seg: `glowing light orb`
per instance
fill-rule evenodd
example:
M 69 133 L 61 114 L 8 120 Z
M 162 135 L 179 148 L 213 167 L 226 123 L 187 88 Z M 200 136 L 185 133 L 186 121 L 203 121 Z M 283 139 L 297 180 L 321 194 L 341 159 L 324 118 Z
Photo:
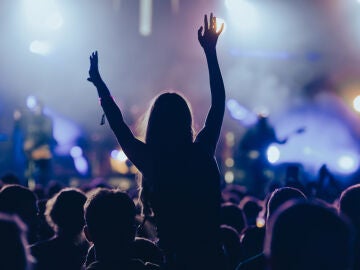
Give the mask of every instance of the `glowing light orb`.
M 228 10 L 230 17 L 231 15 L 233 25 L 240 31 L 240 33 L 248 35 L 252 34 L 260 28 L 261 17 L 258 10 L 253 2 L 254 1 L 238 0 L 225 0 L 225 4 Z
M 72 147 L 70 151 L 70 155 L 74 158 L 78 158 L 82 156 L 83 154 L 83 153 L 82 149 L 78 146 L 73 146 L 75 147 Z
M 225 182 L 229 184 L 233 183 L 234 181 L 234 173 L 230 171 L 227 171 L 225 174 L 224 179 L 225 177 Z
M 125 162 L 128 159 L 125 153 L 121 150 L 114 150 L 111 152 L 111 156 L 112 158 L 117 160 L 121 162 Z
M 356 158 L 356 157 L 348 155 L 344 155 L 340 156 L 337 162 L 340 170 L 345 173 L 351 173 L 356 171 L 358 166 L 358 161 Z
M 225 165 L 228 167 L 233 167 L 234 165 L 234 159 L 230 158 L 227 158 L 225 161 Z
M 267 153 L 267 158 L 269 162 L 273 164 L 277 162 L 279 160 L 280 156 L 280 151 L 278 147 L 274 145 L 272 145 L 268 148 Z
M 216 17 L 216 31 L 218 32 L 221 28 L 222 24 L 224 24 L 224 27 L 222 32 L 223 34 L 226 30 L 226 24 L 224 19 Z
M 360 112 L 360 96 L 357 96 L 353 101 L 353 108 L 358 112 Z
M 37 100 L 35 96 L 28 96 L 26 102 L 27 107 L 30 109 L 34 109 L 37 105 Z
M 75 167 L 78 172 L 83 175 L 87 174 L 89 168 L 87 160 L 85 158 L 81 156 L 82 157 L 78 157 L 74 159 L 74 161 Z
M 45 41 L 44 41 L 35 40 L 31 42 L 29 47 L 29 51 L 35 54 L 45 55 L 49 54 L 51 50 L 51 46 L 49 42 Z

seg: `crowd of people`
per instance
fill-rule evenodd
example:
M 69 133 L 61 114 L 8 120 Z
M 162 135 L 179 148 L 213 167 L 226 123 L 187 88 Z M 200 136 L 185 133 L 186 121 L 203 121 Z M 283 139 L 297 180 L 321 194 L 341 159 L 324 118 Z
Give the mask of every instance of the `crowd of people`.
M 205 15 L 204 24 L 198 31 L 198 40 L 206 56 L 210 82 L 211 106 L 203 128 L 196 135 L 193 129 L 191 110 L 186 99 L 177 92 L 165 92 L 156 97 L 149 109 L 144 141 L 139 140 L 125 123 L 121 112 L 100 75 L 98 65 L 98 53 L 94 52 L 90 57 L 89 81 L 96 87 L 105 116 L 122 149 L 141 174 L 138 195 L 130 194 L 102 183 L 75 188 L 64 187 L 55 183 L 32 190 L 19 184 L 17 177 L 9 174 L 2 177 L 0 196 L 0 269 L 29 270 L 85 269 L 89 270 L 142 269 L 191 270 L 196 269 L 233 270 L 237 269 L 280 270 L 314 269 L 341 270 L 360 269 L 360 184 L 345 189 L 333 203 L 321 200 L 301 187 L 287 186 L 275 189 L 263 199 L 255 197 L 241 189 L 221 190 L 221 175 L 214 157 L 225 111 L 225 89 L 217 58 L 216 45 L 224 26 L 218 27 L 215 16 L 211 13 L 209 18 Z M 233 196 L 226 196 L 226 192 L 233 192 Z

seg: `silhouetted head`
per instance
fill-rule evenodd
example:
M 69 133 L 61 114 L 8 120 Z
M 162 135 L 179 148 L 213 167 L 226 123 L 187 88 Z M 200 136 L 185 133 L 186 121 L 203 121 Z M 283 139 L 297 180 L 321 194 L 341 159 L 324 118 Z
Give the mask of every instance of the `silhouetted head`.
M 27 251 L 27 243 L 25 235 L 26 227 L 24 223 L 16 216 L 11 216 L 1 213 L 0 216 L 0 269 L 5 270 L 27 270 L 29 266 L 29 262 L 31 258 Z
M 15 214 L 19 216 L 23 222 L 27 225 L 29 232 L 28 236 L 28 240 L 30 244 L 36 241 L 36 233 L 38 222 L 38 215 L 37 199 L 34 193 L 27 188 L 19 185 L 6 185 L 1 189 L 0 194 L 0 211 L 9 214 Z
M 241 237 L 241 242 L 243 254 L 243 259 L 247 259 L 251 257 L 255 256 L 259 254 L 263 251 L 263 247 L 265 236 L 265 227 L 261 227 L 261 228 L 255 226 L 251 226 L 243 230 Z
M 164 93 L 155 98 L 149 112 L 146 133 L 146 143 L 154 145 L 175 145 L 187 143 L 191 143 L 193 140 L 192 117 L 191 111 L 187 101 L 180 95 L 176 93 Z
M 149 240 L 145 238 L 140 237 L 136 237 L 135 241 L 133 244 L 134 249 L 134 253 L 133 258 L 139 259 L 143 261 L 144 262 L 149 262 L 155 264 L 160 265 L 164 264 L 162 251 L 160 249 L 156 244 Z
M 134 241 L 135 235 L 135 216 L 136 212 L 134 203 L 127 194 L 117 190 L 99 189 L 89 198 L 85 204 L 85 217 L 86 225 L 85 232 L 88 239 L 95 244 L 96 254 L 101 248 L 104 253 L 106 252 L 110 253 L 112 249 L 122 246 L 129 246 Z
M 7 172 L 9 173 L 4 174 L 1 178 L 2 183 L 5 184 L 20 184 L 20 180 L 18 176 L 15 174 L 11 172 Z
M 236 230 L 237 230 L 238 234 L 240 234 L 243 229 L 244 229 L 246 225 L 246 221 L 243 212 L 237 205 L 230 203 L 225 203 L 221 205 L 220 214 L 220 221 L 222 225 L 226 225 L 230 226 Z
M 260 200 L 254 197 L 250 196 L 246 196 L 240 201 L 239 205 L 240 209 L 242 209 L 246 218 L 247 224 L 249 226 L 254 225 L 256 224 L 256 220 L 259 214 L 262 209 Z
M 79 235 L 82 231 L 84 224 L 84 212 L 83 208 L 86 201 L 86 197 L 84 193 L 79 190 L 70 188 L 66 188 L 61 191 L 48 201 L 46 205 L 46 213 L 45 211 L 46 218 L 50 226 L 52 226 L 54 230 L 57 234 L 72 237 Z
M 267 206 L 267 220 L 276 210 L 276 209 L 280 207 L 280 206 L 288 201 L 293 200 L 306 200 L 307 198 L 303 192 L 302 192 L 298 189 L 290 187 L 282 187 L 284 188 L 280 188 L 273 191 L 269 199 Z
M 356 185 L 351 186 L 342 192 L 339 203 L 339 212 L 347 216 L 353 223 L 357 230 L 360 230 L 360 184 L 356 184 Z
M 270 270 L 304 270 L 302 269 L 313 270 L 323 269 L 332 270 L 344 270 L 351 269 L 353 249 L 352 231 L 348 223 L 346 222 L 333 211 L 321 205 L 307 202 L 288 202 L 277 210 L 275 214 L 270 219 L 267 229 L 264 247 L 264 251 L 269 260 Z
M 221 225 L 220 230 L 220 234 L 222 247 L 229 269 L 235 269 L 237 265 L 238 265 L 240 261 L 241 249 L 241 245 L 239 236 L 237 230 L 229 226 L 225 225 Z

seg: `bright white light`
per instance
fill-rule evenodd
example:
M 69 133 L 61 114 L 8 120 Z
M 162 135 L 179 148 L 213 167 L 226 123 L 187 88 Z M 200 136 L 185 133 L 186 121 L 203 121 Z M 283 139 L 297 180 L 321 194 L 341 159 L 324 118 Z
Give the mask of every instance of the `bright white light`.
M 118 150 L 114 150 L 111 152 L 111 156 L 112 158 L 117 160 L 121 162 L 125 162 L 128 159 L 125 153 L 121 150 L 120 151 Z
M 358 112 L 360 112 L 360 96 L 357 96 L 353 101 L 353 105 L 354 109 Z
M 356 171 L 358 164 L 356 157 L 348 155 L 342 155 L 344 156 L 340 156 L 338 160 L 338 165 L 341 171 L 347 173 L 351 173 Z
M 148 36 L 151 34 L 152 26 L 152 4 L 153 6 L 152 0 L 140 0 L 140 15 L 139 20 L 140 18 L 139 25 L 139 30 L 140 34 L 144 36 Z
M 34 109 L 37 105 L 37 101 L 36 97 L 32 96 L 28 96 L 26 102 L 27 107 L 30 109 Z
M 235 100 L 233 99 L 229 99 L 227 102 L 227 108 L 228 108 L 230 112 L 232 117 L 238 120 L 243 120 L 247 117 L 248 113 L 248 111 Z
M 32 41 L 29 47 L 30 52 L 35 53 L 33 54 L 47 55 L 51 50 L 51 46 L 48 41 L 44 41 L 34 40 L 36 41 Z
M 88 163 L 85 158 L 81 156 L 82 157 L 75 158 L 74 160 L 74 164 L 76 169 L 79 173 L 83 175 L 87 174 L 89 168 Z
M 229 14 L 232 20 L 232 22 L 242 34 L 250 35 L 256 33 L 256 32 L 260 26 L 260 21 L 261 17 L 254 3 L 246 0 L 225 0 L 225 4 L 228 9 Z
M 60 12 L 55 12 L 49 16 L 48 17 L 45 23 L 45 24 L 48 28 L 53 30 L 57 30 L 61 28 L 63 24 L 63 18 Z
M 225 177 L 225 182 L 229 184 L 233 183 L 234 181 L 234 173 L 230 171 L 227 171 L 225 174 L 224 179 Z
M 216 17 L 216 22 L 217 28 L 216 26 L 216 31 L 219 31 L 221 28 L 222 24 L 224 24 L 224 28 L 222 32 L 223 34 L 226 30 L 226 24 L 224 19 Z
M 70 153 L 70 154 L 74 159 L 77 158 L 81 157 L 83 154 L 83 153 L 82 149 L 78 146 L 75 146 L 71 148 Z
M 275 163 L 279 160 L 280 156 L 280 151 L 277 146 L 273 145 L 272 145 L 268 148 L 267 153 L 267 158 L 269 162 L 273 164 L 274 163 Z
M 63 24 L 63 18 L 60 12 L 57 4 L 55 0 L 23 0 L 23 8 L 24 14 L 26 21 L 27 26 L 31 31 L 35 32 L 52 31 L 60 29 Z

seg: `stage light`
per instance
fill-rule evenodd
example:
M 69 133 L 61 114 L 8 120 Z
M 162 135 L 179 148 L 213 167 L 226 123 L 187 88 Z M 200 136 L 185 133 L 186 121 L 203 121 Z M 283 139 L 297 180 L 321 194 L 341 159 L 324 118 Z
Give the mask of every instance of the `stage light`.
M 280 151 L 278 147 L 274 145 L 271 145 L 267 150 L 267 158 L 269 162 L 273 164 L 277 162 L 279 160 L 280 156 Z
M 88 171 L 89 167 L 86 159 L 82 156 L 74 159 L 74 164 L 76 169 L 80 174 L 85 175 L 89 172 Z
M 266 222 L 264 218 L 262 217 L 258 217 L 256 220 L 256 227 L 261 228 L 263 228 L 265 226 Z
M 242 106 L 235 100 L 233 99 L 229 99 L 227 102 L 227 107 L 230 112 L 231 116 L 235 119 L 239 120 L 243 120 L 247 117 L 248 113 L 246 109 Z
M 226 141 L 226 145 L 229 147 L 233 147 L 235 144 L 235 136 L 233 132 L 227 132 L 225 136 Z
M 225 165 L 230 168 L 234 166 L 234 159 L 232 158 L 227 158 L 225 161 Z
M 360 96 L 357 96 L 353 101 L 353 105 L 354 109 L 358 112 L 360 112 Z
M 27 25 L 31 31 L 38 33 L 39 32 L 53 31 L 57 30 L 61 28 L 63 24 L 63 18 L 59 10 L 57 3 L 53 0 L 23 0 L 23 8 L 26 21 Z
M 111 156 L 112 158 L 117 160 L 121 162 L 125 162 L 128 159 L 125 153 L 121 150 L 114 150 L 111 152 Z
M 338 162 L 338 166 L 341 172 L 348 173 L 352 173 L 356 171 L 358 166 L 358 162 L 355 156 L 347 155 L 343 155 L 339 157 Z
M 71 148 L 70 153 L 70 154 L 74 159 L 77 158 L 81 157 L 83 154 L 83 153 L 82 149 L 78 146 L 75 146 Z
M 33 54 L 48 55 L 51 50 L 51 46 L 49 42 L 45 41 L 44 41 L 35 40 L 31 42 L 29 48 L 30 52 L 35 53 Z
M 234 173 L 231 171 L 227 171 L 225 174 L 224 179 L 225 177 L 225 182 L 229 184 L 233 183 L 234 181 Z
M 153 6 L 152 0 L 140 0 L 140 9 L 139 26 L 139 30 L 140 34 L 144 36 L 148 36 L 151 34 L 152 26 L 152 4 Z
M 255 114 L 248 110 L 237 101 L 234 99 L 229 99 L 226 104 L 226 106 L 229 111 L 231 116 L 235 119 L 241 121 L 241 124 L 245 126 L 250 126 L 256 123 L 257 119 L 257 118 Z
M 232 23 L 242 34 L 251 35 L 255 33 L 258 29 L 260 25 L 260 15 L 254 3 L 246 0 L 226 0 L 225 3 L 232 21 Z
M 216 29 L 217 33 L 221 28 L 222 24 L 224 24 L 224 27 L 222 33 L 224 33 L 226 29 L 226 24 L 224 19 L 216 17 L 216 27 L 217 25 Z
M 31 110 L 35 109 L 35 108 L 37 105 L 37 100 L 35 96 L 28 96 L 26 102 L 27 107 Z
M 63 24 L 63 18 L 60 12 L 55 12 L 50 16 L 48 17 L 45 23 L 46 27 L 52 30 L 57 30 L 61 28 Z

